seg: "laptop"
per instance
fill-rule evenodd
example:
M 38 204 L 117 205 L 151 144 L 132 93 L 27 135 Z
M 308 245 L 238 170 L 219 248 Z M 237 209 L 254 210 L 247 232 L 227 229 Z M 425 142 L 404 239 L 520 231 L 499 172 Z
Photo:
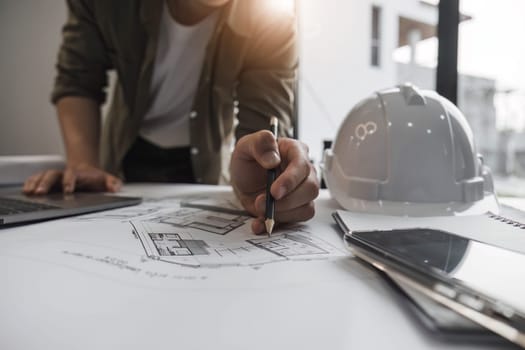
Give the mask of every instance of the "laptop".
M 80 192 L 71 194 L 53 193 L 47 195 L 31 196 L 27 196 L 20 193 L 12 193 L 0 194 L 0 228 L 34 222 L 83 214 L 135 205 L 141 203 L 141 198 L 131 197 L 112 196 L 99 193 L 84 193 Z

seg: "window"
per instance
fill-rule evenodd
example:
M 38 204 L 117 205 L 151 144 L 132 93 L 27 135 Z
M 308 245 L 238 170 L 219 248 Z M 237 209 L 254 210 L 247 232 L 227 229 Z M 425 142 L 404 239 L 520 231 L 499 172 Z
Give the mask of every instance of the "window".
M 483 154 L 485 163 L 490 167 L 496 180 L 496 190 L 500 196 L 525 196 L 525 71 L 523 63 L 525 59 L 525 44 L 521 37 L 525 30 L 525 24 L 522 19 L 522 14 L 525 9 L 525 3 L 521 0 L 502 0 L 497 2 L 470 0 L 460 0 L 461 12 L 469 15 L 469 20 L 461 23 L 459 27 L 458 68 L 460 75 L 458 86 L 458 105 L 471 124 L 479 152 Z
M 381 20 L 381 11 L 380 7 L 376 6 L 372 6 L 372 18 L 371 22 L 372 26 L 371 31 L 371 65 L 375 67 L 380 67 L 380 54 L 381 36 L 380 34 L 381 28 L 380 24 Z

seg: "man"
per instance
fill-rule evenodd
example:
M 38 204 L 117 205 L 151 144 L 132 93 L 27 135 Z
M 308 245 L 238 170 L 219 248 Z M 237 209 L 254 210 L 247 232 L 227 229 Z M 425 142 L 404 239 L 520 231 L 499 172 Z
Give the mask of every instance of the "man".
M 61 184 L 64 192 L 72 192 L 77 189 L 97 191 L 117 191 L 121 185 L 120 176 L 128 181 L 196 182 L 216 184 L 230 181 L 243 206 L 257 218 L 251 227 L 255 233 L 263 232 L 266 170 L 277 166 L 282 171 L 270 189 L 276 200 L 276 222 L 306 221 L 314 215 L 313 203 L 319 188 L 315 172 L 308 160 L 308 151 L 305 145 L 289 138 L 293 100 L 293 87 L 297 62 L 294 23 L 292 16 L 270 10 L 267 0 L 132 0 L 123 2 L 115 0 L 68 0 L 69 17 L 63 30 L 63 41 L 58 55 L 57 74 L 52 100 L 56 105 L 66 151 L 67 165 L 65 170 L 51 170 L 34 175 L 25 182 L 24 191 L 29 194 L 45 194 L 56 184 Z M 100 104 L 105 101 L 106 74 L 111 68 L 117 71 L 118 81 L 105 125 L 101 129 Z M 272 115 L 280 119 L 280 137 L 277 143 L 267 129 Z M 232 153 L 234 136 L 237 141 Z

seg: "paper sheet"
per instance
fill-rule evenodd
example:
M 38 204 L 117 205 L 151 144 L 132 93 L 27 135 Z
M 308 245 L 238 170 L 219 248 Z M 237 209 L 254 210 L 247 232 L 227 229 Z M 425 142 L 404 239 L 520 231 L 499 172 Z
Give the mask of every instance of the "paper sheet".
M 342 244 L 341 236 L 330 216 L 336 205 L 324 191 L 316 202 L 316 216 L 311 220 L 294 228 L 343 251 L 340 256 L 306 261 L 283 260 L 257 265 L 231 265 L 218 267 L 190 267 L 149 258 L 128 220 L 140 221 L 153 212 L 143 211 L 147 206 L 161 205 L 167 212 L 178 210 L 169 200 L 181 200 L 195 195 L 207 198 L 231 198 L 231 188 L 213 186 L 185 186 L 127 185 L 122 195 L 147 196 L 146 203 L 136 208 L 143 215 L 135 216 L 130 213 L 124 218 L 105 212 L 95 220 L 65 219 L 0 230 L 0 273 L 2 284 L 0 291 L 0 348 L 4 349 L 130 349 L 160 348 L 172 343 L 183 349 L 296 349 L 390 348 L 395 349 L 451 349 L 450 344 L 439 344 L 417 327 L 394 301 L 380 278 L 371 270 L 348 256 Z M 249 220 L 236 229 L 245 232 L 244 240 L 251 239 Z M 469 347 L 462 345 L 454 348 L 464 350 Z M 377 329 L 381 330 L 381 337 L 376 336 Z M 468 349 L 480 349 L 479 344 Z M 219 237 L 228 237 L 232 232 Z
M 246 265 L 258 265 L 289 260 L 316 260 L 344 256 L 346 253 L 310 233 L 305 225 L 297 225 L 279 230 L 271 237 L 253 235 L 250 228 L 251 217 L 233 207 L 228 208 L 225 198 L 193 199 L 171 200 L 169 207 L 130 222 L 138 236 L 149 258 L 182 265 L 216 267 Z
M 24 226 L 13 229 L 3 230 L 0 239 L 0 254 L 11 258 L 61 266 L 117 281 L 159 288 L 209 288 L 241 286 L 247 282 L 265 286 L 312 281 L 310 273 L 317 268 L 307 262 L 336 262 L 347 258 L 349 254 L 344 248 L 336 231 L 327 232 L 313 220 L 306 224 L 278 228 L 272 237 L 254 235 L 251 231 L 251 217 L 237 204 L 232 191 L 221 191 L 199 192 L 145 199 L 140 205 L 42 223 L 35 226 Z M 286 274 L 280 280 L 280 267 L 268 268 L 286 262 L 293 275 Z M 331 275 L 326 272 L 319 279 Z

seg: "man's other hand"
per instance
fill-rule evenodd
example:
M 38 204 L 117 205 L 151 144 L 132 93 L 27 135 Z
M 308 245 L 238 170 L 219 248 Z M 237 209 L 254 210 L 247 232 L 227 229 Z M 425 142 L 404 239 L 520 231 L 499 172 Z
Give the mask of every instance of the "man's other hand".
M 33 175 L 26 180 L 23 189 L 24 194 L 33 194 L 40 195 L 48 193 L 53 190 L 61 189 L 65 193 L 71 193 L 77 190 L 85 191 L 104 192 L 117 192 L 123 183 L 120 179 L 100 169 L 89 165 L 80 165 L 73 167 L 68 167 L 63 170 L 47 170 Z
M 257 218 L 252 225 L 253 232 L 258 234 L 265 232 L 264 220 L 265 216 L 265 210 L 267 170 L 277 168 L 277 177 L 270 190 L 272 195 L 275 199 L 275 220 L 277 224 L 291 222 L 304 221 L 313 217 L 315 212 L 314 201 L 319 192 L 319 183 L 315 169 L 308 159 L 308 149 L 305 144 L 296 140 L 287 138 L 281 138 L 276 141 L 271 132 L 264 130 L 242 137 L 238 142 L 233 153 L 230 168 L 232 185 L 244 208 Z

